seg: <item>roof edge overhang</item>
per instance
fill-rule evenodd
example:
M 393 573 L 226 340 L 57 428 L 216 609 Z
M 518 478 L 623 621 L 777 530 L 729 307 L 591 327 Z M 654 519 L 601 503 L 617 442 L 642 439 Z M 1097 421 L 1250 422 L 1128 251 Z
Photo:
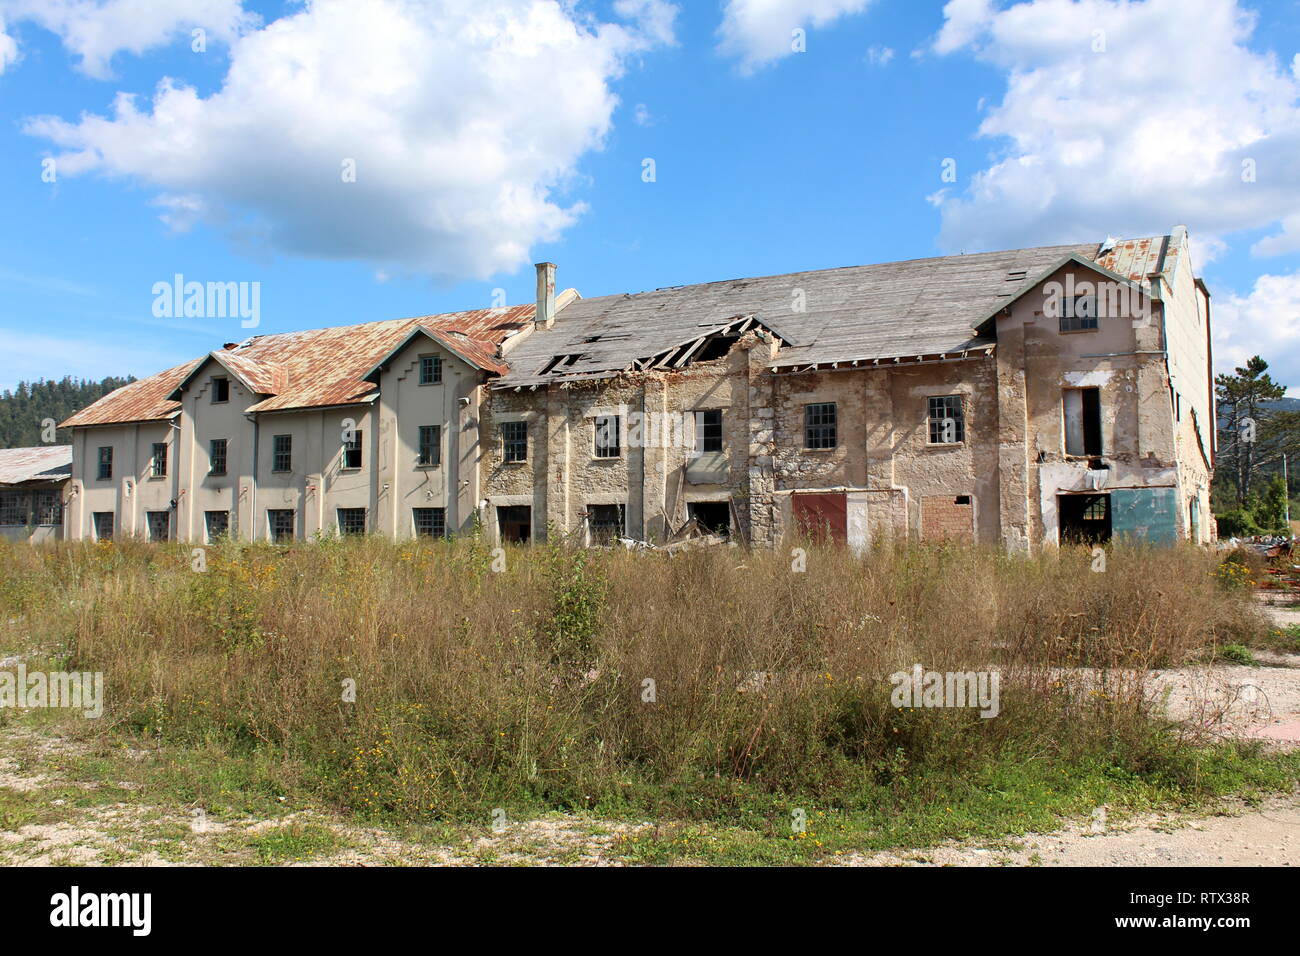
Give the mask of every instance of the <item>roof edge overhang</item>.
M 941 352 L 923 353 L 910 356 L 892 356 L 858 359 L 844 359 L 817 363 L 801 362 L 773 363 L 767 369 L 774 374 L 783 375 L 828 371 L 848 371 L 903 367 L 984 359 L 995 352 L 996 343 L 976 344 L 969 348 Z
M 383 368 L 390 363 L 393 357 L 409 346 L 417 336 L 423 335 L 449 351 L 464 363 L 481 372 L 496 374 L 494 369 L 485 368 L 464 352 L 456 347 L 454 338 L 423 325 L 418 325 L 405 337 L 382 357 L 370 370 L 359 378 L 364 381 L 378 382 L 378 377 Z M 495 350 L 497 345 L 485 339 L 475 340 L 490 344 Z
M 998 316 L 1009 310 L 1012 305 L 1047 281 L 1051 276 L 1070 264 L 1075 264 L 1109 279 L 1124 284 L 1137 292 L 1154 300 L 1159 300 L 1158 291 L 1111 270 L 1077 253 L 1072 253 L 1064 257 L 1032 279 L 1027 280 L 1005 302 L 1001 303 L 991 312 L 983 316 L 973 327 L 977 334 L 990 334 L 992 325 Z
M 258 389 L 249 382 L 244 375 L 227 363 L 222 357 L 225 350 L 212 350 L 207 356 L 198 360 L 194 368 L 178 383 L 176 387 L 168 396 L 168 400 L 180 401 L 182 393 L 196 377 L 209 359 L 216 361 L 223 368 L 253 394 L 265 395 L 272 394 Z
M 245 410 L 245 414 L 266 415 L 296 413 L 322 412 L 337 409 L 351 408 L 373 404 L 379 397 L 379 391 L 375 390 L 353 401 L 331 403 L 327 405 L 300 405 L 282 408 L 261 409 L 257 407 L 260 402 L 250 406 Z
M 57 426 L 57 428 L 83 428 L 116 427 L 127 425 L 133 425 L 167 423 L 178 417 L 181 412 L 179 408 L 164 416 L 136 419 L 129 419 L 83 423 L 72 423 L 72 419 L 81 412 L 76 413 Z

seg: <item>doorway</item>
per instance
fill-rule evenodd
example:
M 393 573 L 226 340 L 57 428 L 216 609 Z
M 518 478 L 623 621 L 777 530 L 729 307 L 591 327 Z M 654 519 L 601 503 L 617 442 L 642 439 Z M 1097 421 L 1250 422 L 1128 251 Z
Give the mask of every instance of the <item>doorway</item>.
M 1112 532 L 1112 520 L 1109 494 L 1063 494 L 1058 496 L 1059 536 L 1061 543 L 1086 544 L 1104 544 L 1110 540 Z
M 531 506 L 498 506 L 497 511 L 499 532 L 501 541 L 507 543 L 527 544 L 531 538 Z

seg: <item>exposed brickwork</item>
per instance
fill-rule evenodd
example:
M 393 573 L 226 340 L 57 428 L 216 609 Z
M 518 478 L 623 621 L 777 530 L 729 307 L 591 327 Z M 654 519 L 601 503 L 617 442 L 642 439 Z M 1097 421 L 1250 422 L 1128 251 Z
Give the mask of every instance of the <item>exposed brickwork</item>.
M 933 495 L 924 497 L 922 501 L 922 536 L 924 540 L 931 541 L 945 540 L 972 541 L 974 536 L 973 509 L 969 496 L 965 497 L 966 504 L 957 504 L 958 496 Z

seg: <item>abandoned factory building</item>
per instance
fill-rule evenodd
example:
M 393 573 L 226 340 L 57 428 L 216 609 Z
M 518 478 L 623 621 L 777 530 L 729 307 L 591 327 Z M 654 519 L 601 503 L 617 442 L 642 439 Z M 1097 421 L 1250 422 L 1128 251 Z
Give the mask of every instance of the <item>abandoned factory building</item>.
M 493 540 L 530 541 L 557 534 L 586 545 L 618 538 L 663 541 L 689 524 L 758 545 L 773 545 L 792 533 L 826 536 L 858 547 L 889 538 L 994 542 L 1024 553 L 1069 540 L 1100 541 L 1122 535 L 1159 543 L 1213 537 L 1208 495 L 1215 448 L 1209 293 L 1193 271 L 1184 227 L 1166 236 L 945 257 L 665 288 L 646 293 L 582 298 L 574 289 L 556 295 L 554 264 L 539 264 L 534 304 L 255 337 L 117 390 L 73 416 L 73 475 L 66 494 L 66 533 L 73 538 L 130 534 L 204 542 L 227 534 L 261 541 L 369 531 L 402 538 L 483 529 Z

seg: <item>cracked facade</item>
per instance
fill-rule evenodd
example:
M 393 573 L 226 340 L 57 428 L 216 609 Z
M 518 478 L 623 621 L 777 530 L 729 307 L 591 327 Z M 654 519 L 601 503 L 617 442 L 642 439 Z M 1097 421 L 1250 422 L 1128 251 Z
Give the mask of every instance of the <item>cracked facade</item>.
M 585 299 L 572 290 L 556 295 L 554 265 L 539 264 L 537 300 L 532 305 L 254 338 L 117 391 L 72 417 L 74 462 L 65 511 L 69 538 L 125 532 L 203 542 L 224 532 L 255 540 L 363 530 L 401 537 L 482 529 L 493 540 L 533 541 L 557 534 L 586 545 L 621 537 L 662 542 L 689 524 L 768 547 L 797 532 L 862 546 L 888 538 L 972 540 L 1030 553 L 1069 539 L 1100 542 L 1121 534 L 1159 543 L 1213 538 L 1209 493 L 1215 443 L 1209 294 L 1192 272 L 1186 230 L 1178 226 L 1164 237 L 938 258 L 705 284 Z

